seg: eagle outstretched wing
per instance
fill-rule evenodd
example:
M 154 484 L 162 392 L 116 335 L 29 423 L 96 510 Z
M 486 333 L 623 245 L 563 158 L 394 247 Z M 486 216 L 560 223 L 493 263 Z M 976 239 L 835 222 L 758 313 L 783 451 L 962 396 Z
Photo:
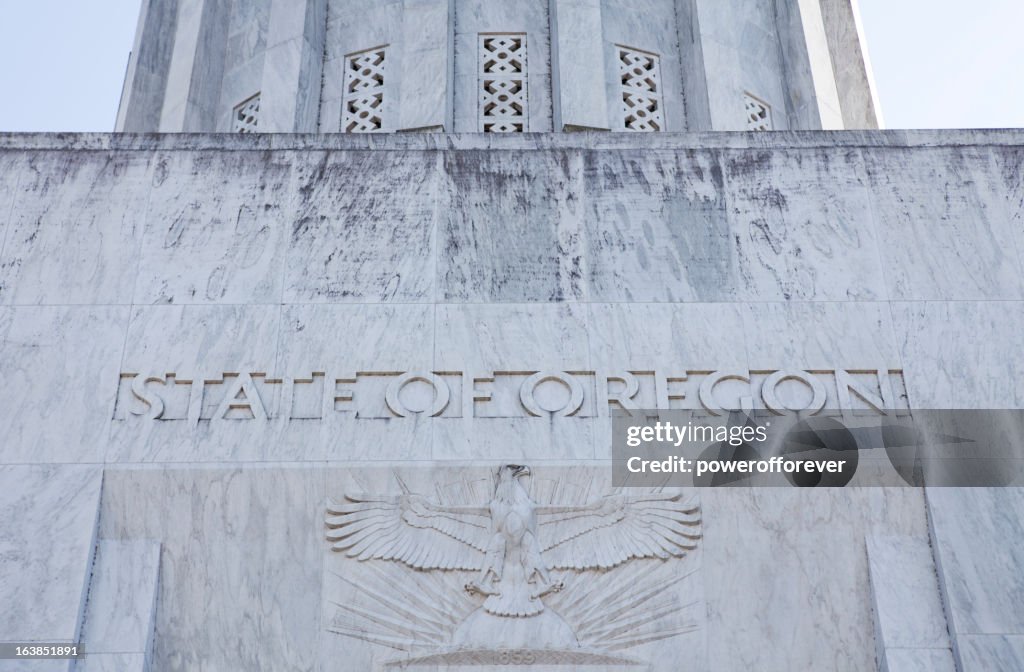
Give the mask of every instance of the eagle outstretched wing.
M 428 570 L 479 570 L 490 532 L 490 517 L 487 509 L 478 507 L 449 507 L 437 505 L 418 495 L 391 497 L 367 495 L 346 495 L 343 502 L 328 501 L 326 520 L 328 529 L 327 539 L 333 542 L 332 548 L 358 560 L 380 559 L 401 562 L 415 569 Z
M 539 538 L 543 551 L 543 557 L 549 568 L 579 570 L 612 568 L 632 559 L 681 557 L 695 549 L 700 538 L 700 508 L 695 502 L 683 500 L 682 494 L 659 493 L 634 496 L 616 495 L 604 497 L 582 507 L 538 507 Z

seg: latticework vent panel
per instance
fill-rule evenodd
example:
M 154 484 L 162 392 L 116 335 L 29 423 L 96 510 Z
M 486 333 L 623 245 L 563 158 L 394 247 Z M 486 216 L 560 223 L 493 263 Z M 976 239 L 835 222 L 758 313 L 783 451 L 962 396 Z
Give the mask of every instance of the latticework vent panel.
M 763 101 L 749 94 L 744 94 L 744 99 L 747 131 L 768 131 L 773 130 L 773 125 L 771 111 L 771 107 Z
M 660 59 L 657 55 L 627 47 L 618 46 L 619 73 L 622 90 L 622 128 L 629 131 L 644 132 L 652 132 L 663 131 L 665 127 L 664 120 L 662 92 L 660 78 Z
M 261 95 L 257 94 L 236 106 L 233 111 L 233 132 L 240 133 L 256 133 L 258 126 Z
M 479 130 L 483 132 L 525 132 L 528 128 L 527 40 L 525 34 L 481 34 L 479 42 Z
M 343 105 L 342 110 L 342 130 L 347 133 L 368 133 L 384 131 L 385 121 L 385 75 L 386 47 L 379 47 L 374 49 L 346 56 L 346 62 Z

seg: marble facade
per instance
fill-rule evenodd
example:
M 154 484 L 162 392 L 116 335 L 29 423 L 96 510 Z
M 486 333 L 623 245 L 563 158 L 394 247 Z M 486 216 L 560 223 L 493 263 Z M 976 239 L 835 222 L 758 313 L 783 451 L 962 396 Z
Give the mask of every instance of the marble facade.
M 531 466 L 534 494 L 561 482 L 566 503 L 581 505 L 609 491 L 608 418 L 596 411 L 599 391 L 572 418 L 523 406 L 517 387 L 534 372 L 636 374 L 650 400 L 664 392 L 670 404 L 697 403 L 686 383 L 718 371 L 888 372 L 914 408 L 1021 408 L 1024 368 L 1018 346 L 1024 326 L 1024 152 L 1019 131 L 837 133 L 449 136 L 154 135 L 0 136 L 0 507 L 0 641 L 84 641 L 91 654 L 75 668 L 91 670 L 384 670 L 402 654 L 372 637 L 337 633 L 335 603 L 358 604 L 346 577 L 387 570 L 338 557 L 325 539 L 324 504 L 352 493 L 444 493 L 456 483 L 485 481 L 501 463 Z M 876 488 L 827 491 L 720 489 L 699 492 L 702 538 L 691 559 L 664 570 L 677 595 L 676 634 L 617 652 L 656 670 L 1015 670 L 1024 656 L 1019 567 L 1024 560 L 1021 490 Z M 389 384 L 407 371 L 451 381 L 449 405 L 437 414 L 420 378 L 388 397 Z M 0 662 L 0 670 L 71 670 L 68 661 Z M 157 387 L 166 393 L 166 418 L 133 393 L 138 377 L 144 398 Z M 571 575 L 551 604 L 570 613 Z M 274 414 L 286 396 L 272 380 L 289 378 L 290 414 Z M 217 392 L 208 400 L 191 395 L 195 378 Z M 647 567 L 638 559 L 621 570 L 629 575 Z M 474 375 L 472 390 L 451 373 Z

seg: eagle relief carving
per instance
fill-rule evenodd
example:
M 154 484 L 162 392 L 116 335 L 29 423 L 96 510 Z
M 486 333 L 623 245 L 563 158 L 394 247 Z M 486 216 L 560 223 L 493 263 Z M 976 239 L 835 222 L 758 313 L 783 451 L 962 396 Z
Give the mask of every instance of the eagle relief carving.
M 701 536 L 700 505 L 675 491 L 590 496 L 592 482 L 584 485 L 564 478 L 535 481 L 528 466 L 504 465 L 490 479 L 464 479 L 436 488 L 434 498 L 413 493 L 395 473 L 402 495 L 345 494 L 341 501 L 328 501 L 326 523 L 332 553 L 327 566 L 336 599 L 327 599 L 327 630 L 396 651 L 382 666 L 387 669 L 479 665 L 547 666 L 558 665 L 645 667 L 645 663 L 627 650 L 697 631 L 704 617 L 702 600 L 687 592 L 697 592 L 693 556 Z

